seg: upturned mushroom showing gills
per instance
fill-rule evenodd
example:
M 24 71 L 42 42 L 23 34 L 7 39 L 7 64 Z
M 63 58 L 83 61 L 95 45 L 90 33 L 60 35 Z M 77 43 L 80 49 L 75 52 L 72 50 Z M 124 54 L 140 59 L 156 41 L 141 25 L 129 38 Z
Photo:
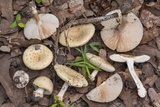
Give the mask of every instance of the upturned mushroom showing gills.
M 51 14 L 38 14 L 36 8 L 35 4 L 32 0 L 29 5 L 30 5 L 34 18 L 32 18 L 27 22 L 25 27 L 24 30 L 24 34 L 27 39 L 37 39 L 41 40 L 45 39 L 49 37 L 53 34 L 57 32 L 56 31 L 59 26 L 59 21 L 58 19 L 55 15 Z
M 119 74 L 115 73 L 117 74 L 115 74 L 110 77 L 105 81 L 101 84 L 92 90 L 87 94 L 86 95 L 88 99 L 93 101 L 102 103 L 106 102 L 110 102 L 114 100 L 119 96 L 121 92 L 123 87 L 123 83 L 121 77 L 120 78 Z
M 39 76 L 41 77 L 37 77 L 33 82 L 33 86 L 34 86 L 36 90 L 33 92 L 34 96 L 34 97 L 38 97 L 43 98 L 44 95 L 50 95 L 52 93 L 53 89 L 53 83 L 52 82 L 48 77 L 44 76 Z
M 72 47 L 76 47 L 81 46 L 85 44 L 93 37 L 95 30 L 95 28 L 93 24 L 82 24 L 84 25 L 80 25 L 74 26 L 70 28 L 67 28 L 69 29 L 63 31 L 60 35 L 59 39 L 59 43 L 64 46 Z
M 140 42 L 143 36 L 143 28 L 142 24 L 137 16 L 131 12 L 126 15 L 122 15 L 121 11 L 119 9 L 117 10 L 112 11 L 107 14 L 108 15 L 115 13 L 117 13 L 119 14 L 119 18 L 114 18 L 106 21 L 102 21 L 101 23 L 104 27 L 101 31 L 101 37 L 105 45 L 112 50 L 115 50 L 119 52 L 126 52 L 131 50 L 135 48 Z
M 29 76 L 26 72 L 22 70 L 18 70 L 18 72 L 17 70 L 13 76 L 13 79 L 14 83 L 17 88 L 22 88 L 26 87 L 29 81 Z
M 64 65 L 57 64 L 53 66 L 55 67 L 54 68 L 58 76 L 64 81 L 65 81 L 65 82 L 62 87 L 60 91 L 57 96 L 62 100 L 63 100 L 64 93 L 65 93 L 68 87 L 68 86 L 79 87 L 84 87 L 88 86 L 88 83 L 84 76 L 72 69 Z
M 144 97 L 146 96 L 147 92 L 139 78 L 136 73 L 134 69 L 134 62 L 137 63 L 142 63 L 147 61 L 151 58 L 147 55 L 135 56 L 123 54 L 114 54 L 110 56 L 110 59 L 117 62 L 126 62 L 130 73 L 133 79 L 134 80 L 138 90 L 138 95 L 143 98 Z
M 89 61 L 91 63 L 101 69 L 105 71 L 111 72 L 115 71 L 115 69 L 109 62 L 105 60 L 100 57 L 90 53 L 86 53 L 86 57 Z M 91 75 L 91 80 L 94 81 L 96 74 L 97 76 L 98 70 L 94 70 Z
M 35 44 L 30 46 L 24 51 L 23 56 L 23 61 L 25 65 L 29 68 L 33 70 L 41 70 L 47 67 L 48 66 L 49 66 L 53 59 L 53 54 L 51 50 L 47 47 L 45 45 L 39 44 Z

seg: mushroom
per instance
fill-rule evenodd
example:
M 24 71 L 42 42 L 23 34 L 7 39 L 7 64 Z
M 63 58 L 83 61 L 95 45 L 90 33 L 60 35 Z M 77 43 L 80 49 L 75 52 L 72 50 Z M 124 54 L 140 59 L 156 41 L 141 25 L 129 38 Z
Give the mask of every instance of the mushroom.
M 65 82 L 62 87 L 60 91 L 57 96 L 62 100 L 63 100 L 64 93 L 65 93 L 68 87 L 68 86 L 79 87 L 84 87 L 88 86 L 88 83 L 84 76 L 72 69 L 64 65 L 57 64 L 53 66 L 55 67 L 54 68 L 58 76 L 64 81 L 65 81 Z
M 53 58 L 53 54 L 49 48 L 44 45 L 40 44 L 35 44 L 30 46 L 24 51 L 23 56 L 23 61 L 25 65 L 29 68 L 33 70 L 40 70 L 45 68 L 52 62 Z
M 92 90 L 87 94 L 86 93 L 86 97 L 90 100 L 103 103 L 104 102 L 110 102 L 114 100 L 118 97 L 121 92 L 123 87 L 123 83 L 121 77 L 120 78 L 119 74 L 115 73 L 117 74 L 115 74 L 110 77 L 105 81 L 101 84 Z
M 34 97 L 38 97 L 43 98 L 44 95 L 50 95 L 52 93 L 53 89 L 53 83 L 52 82 L 48 77 L 44 76 L 39 76 L 41 77 L 37 77 L 33 82 L 33 86 L 34 86 L 36 90 L 33 92 L 34 96 Z
M 13 76 L 13 80 L 16 87 L 18 88 L 22 88 L 26 87 L 29 81 L 29 76 L 26 72 L 22 70 L 19 70 L 15 72 Z
M 143 28 L 142 24 L 137 16 L 135 15 L 131 12 L 126 15 L 121 16 L 123 15 L 119 9 L 117 10 L 112 11 L 107 14 L 108 15 L 115 13 L 118 13 L 119 15 L 119 19 L 115 18 L 106 21 L 102 21 L 101 23 L 104 27 L 101 31 L 101 37 L 106 46 L 112 50 L 117 50 L 119 52 L 126 52 L 131 50 L 135 48 L 140 42 L 143 36 Z
M 56 30 L 59 26 L 59 22 L 58 18 L 54 15 L 50 14 L 38 14 L 36 8 L 35 4 L 34 2 L 30 2 L 30 6 L 32 11 L 32 13 L 34 17 L 35 18 L 32 18 L 27 22 L 25 27 L 24 30 L 24 34 L 27 39 L 37 39 L 41 40 L 45 39 L 49 37 L 56 32 Z
M 137 63 L 142 63 L 147 61 L 151 58 L 147 55 L 135 56 L 123 54 L 114 54 L 110 56 L 110 59 L 117 62 L 126 62 L 130 73 L 132 77 L 136 84 L 138 91 L 138 95 L 143 98 L 144 97 L 146 96 L 146 90 L 143 85 L 139 78 L 138 77 L 134 69 L 134 62 Z
M 80 25 L 74 26 L 70 28 L 67 28 L 69 29 L 63 31 L 60 35 L 59 39 L 59 43 L 64 46 L 75 47 L 81 46 L 85 44 L 93 37 L 95 30 L 95 28 L 93 24 L 82 24 L 84 25 Z
M 105 60 L 100 57 L 90 53 L 86 53 L 86 57 L 89 61 L 91 63 L 96 66 L 105 71 L 111 72 L 115 71 L 115 69 L 109 62 Z M 94 81 L 96 74 L 97 76 L 98 70 L 94 70 L 91 75 L 91 80 Z

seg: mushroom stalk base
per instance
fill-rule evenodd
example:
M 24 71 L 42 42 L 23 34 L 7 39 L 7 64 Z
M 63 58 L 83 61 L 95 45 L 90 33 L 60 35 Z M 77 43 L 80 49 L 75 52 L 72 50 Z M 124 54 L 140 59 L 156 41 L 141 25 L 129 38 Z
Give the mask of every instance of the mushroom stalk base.
M 59 100 L 63 100 L 64 93 L 65 93 L 68 88 L 68 84 L 69 83 L 65 82 L 62 87 L 60 91 L 57 96 L 61 99 Z
M 91 81 L 94 81 L 97 74 L 98 74 L 98 70 L 94 70 L 91 75 Z
M 127 60 L 127 65 L 130 73 L 135 82 L 138 89 L 138 95 L 143 98 L 144 97 L 145 97 L 147 92 L 146 91 L 146 90 L 143 85 L 136 73 L 134 69 L 134 61 L 132 60 Z
M 43 98 L 44 89 L 40 88 L 39 88 L 33 92 L 34 96 L 37 97 Z

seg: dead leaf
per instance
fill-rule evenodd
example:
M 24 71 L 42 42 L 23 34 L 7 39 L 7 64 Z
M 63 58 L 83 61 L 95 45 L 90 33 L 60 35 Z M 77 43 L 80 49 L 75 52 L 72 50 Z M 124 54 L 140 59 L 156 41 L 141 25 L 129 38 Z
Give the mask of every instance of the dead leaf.
M 77 18 L 82 15 L 85 11 L 85 9 L 83 5 L 84 4 L 83 0 L 66 0 L 68 1 L 63 1 L 65 2 L 61 1 L 64 2 L 59 4 L 61 5 L 54 4 L 54 7 L 51 8 L 51 12 L 57 16 L 60 22 L 60 24 L 64 23 L 67 19 L 68 22 L 68 20 L 72 20 Z M 55 1 L 54 3 L 56 3 Z
M 11 23 L 12 22 L 5 19 L 1 19 L 0 28 L 0 36 L 3 36 L 7 34 L 10 34 L 18 31 L 18 28 L 16 28 L 10 29 L 9 27 Z M 0 2 L 1 2 L 1 1 L 0 0 Z M 3 4 L 3 3 L 2 2 L 2 4 Z M 8 35 L 8 36 L 9 36 L 10 35 Z
M 0 46 L 0 51 L 5 52 L 10 52 L 11 50 L 9 46 Z
M 160 107 L 160 93 L 158 93 L 153 89 L 155 88 L 149 88 L 148 90 L 148 94 L 150 98 L 152 103 L 154 106 L 155 107 Z
M 1 106 L 3 107 L 15 107 L 13 103 L 6 103 Z
M 144 32 L 143 37 L 140 44 L 144 44 L 150 41 L 159 36 L 160 32 L 160 30 L 154 25 L 152 28 L 148 29 L 144 29 Z
M 27 47 L 33 44 L 37 44 L 42 42 L 41 41 L 36 39 L 28 40 L 23 40 L 20 38 L 12 38 L 10 42 L 12 44 L 16 44 L 21 47 Z
M 5 17 L 8 21 L 12 22 L 13 20 L 13 11 L 12 4 L 12 0 L 6 0 L 8 1 L 4 0 L 0 0 L 0 5 L 2 8 L 1 12 L 2 10 L 2 17 Z
M 55 7 L 52 7 L 51 10 L 51 12 L 57 16 L 59 20 L 60 24 L 64 24 L 65 21 L 68 21 L 73 20 L 81 16 L 82 16 L 85 11 L 85 9 L 83 6 L 80 10 L 78 9 L 79 10 L 75 9 L 78 11 L 73 11 L 76 13 L 70 13 L 69 10 L 63 10 L 55 9 Z
M 147 84 L 151 87 L 153 87 L 153 86 L 156 81 L 158 77 L 157 75 L 154 75 L 147 77 L 145 81 L 142 83 Z
M 0 104 L 1 106 L 3 102 L 4 104 L 5 99 L 7 96 L 3 87 L 2 86 L 1 84 L 0 86 Z
M 16 107 L 20 107 L 22 103 L 23 104 L 25 100 L 24 94 L 24 90 L 20 90 L 16 88 L 13 84 L 12 80 L 9 74 L 10 62 L 10 57 L 11 59 L 10 55 L 7 54 L 5 55 L 4 56 L 0 58 L 0 69 L 1 67 L 0 72 L 0 82 L 5 89 L 7 95 L 11 101 Z M 16 92 L 16 96 L 15 94 Z
M 151 13 L 150 11 L 146 10 L 142 10 L 140 14 L 140 19 L 143 24 L 147 29 L 152 28 L 155 24 L 155 27 L 158 23 L 160 19 L 160 17 L 158 17 Z
M 66 9 L 69 9 L 79 5 L 83 6 L 84 3 L 83 0 L 68 0 L 61 3 L 61 5 L 57 5 L 55 4 L 55 7 L 61 10 L 66 10 Z M 56 2 L 55 2 L 56 3 Z M 59 4 L 60 4 L 60 3 Z
M 88 107 L 108 107 L 109 104 L 105 103 L 98 103 L 88 100 L 84 94 L 81 98 L 88 104 Z
M 132 91 L 124 88 L 123 89 L 120 95 L 120 99 L 122 99 L 126 107 L 133 107 L 138 104 L 137 98 L 138 96 L 134 93 L 130 92 Z
M 107 53 L 105 49 L 100 49 L 99 52 L 99 56 L 105 60 L 107 60 L 106 55 L 107 57 Z
M 44 97 L 45 98 L 42 98 L 39 102 L 39 104 L 43 106 L 47 106 L 47 107 L 51 104 L 48 103 L 50 102 L 49 99 Z
M 116 100 L 113 102 L 114 103 L 107 107 L 126 107 L 122 101 L 120 100 Z
M 160 78 L 158 78 L 155 83 L 155 85 L 159 92 L 160 92 Z
M 140 55 L 144 54 L 148 54 L 146 55 L 157 57 L 155 58 L 160 59 L 160 51 L 155 48 L 152 47 L 147 45 L 141 45 L 139 46 L 133 50 L 133 53 L 136 54 L 142 54 Z
M 89 91 L 89 86 L 85 87 L 79 88 L 76 88 L 76 91 L 82 94 L 83 94 Z
M 156 39 L 156 44 L 158 48 L 159 51 L 160 49 L 160 37 L 159 35 Z
M 145 78 L 152 76 L 156 73 L 154 72 L 155 70 L 151 64 L 149 63 L 144 63 L 142 66 L 142 71 L 144 75 L 142 76 Z
M 104 72 L 106 71 L 102 72 L 104 71 L 101 72 L 100 70 L 97 76 L 97 80 L 96 87 L 100 85 L 101 83 L 102 85 L 102 82 L 106 80 L 109 76 L 108 73 Z
M 84 94 L 75 93 L 73 94 L 69 93 L 65 93 L 64 99 L 65 107 L 69 107 L 69 105 L 70 105 L 74 102 L 80 99 L 83 95 Z

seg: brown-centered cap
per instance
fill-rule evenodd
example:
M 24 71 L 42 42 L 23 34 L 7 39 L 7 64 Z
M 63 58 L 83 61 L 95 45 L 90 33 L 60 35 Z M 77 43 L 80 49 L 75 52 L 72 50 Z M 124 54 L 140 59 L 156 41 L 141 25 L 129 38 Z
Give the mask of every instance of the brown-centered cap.
M 120 78 L 119 74 L 115 73 L 117 74 L 114 74 L 114 75 L 110 77 L 100 85 L 98 86 L 92 90 L 86 95 L 88 99 L 96 102 L 102 102 L 100 103 L 106 102 L 110 102 L 114 100 L 119 96 L 121 92 L 123 87 L 123 83 L 121 77 Z
M 63 31 L 60 35 L 59 39 L 59 43 L 63 45 L 63 46 L 76 47 L 81 46 L 85 44 L 93 37 L 95 30 L 95 28 L 93 24 L 82 24 L 84 25 L 80 25 L 74 26 L 70 28 L 67 28 L 69 29 Z
M 49 48 L 44 45 L 40 44 L 35 44 L 30 46 L 24 51 L 23 56 L 23 61 L 25 65 L 29 68 L 33 70 L 40 70 L 45 68 L 52 62 L 53 58 L 53 54 Z

